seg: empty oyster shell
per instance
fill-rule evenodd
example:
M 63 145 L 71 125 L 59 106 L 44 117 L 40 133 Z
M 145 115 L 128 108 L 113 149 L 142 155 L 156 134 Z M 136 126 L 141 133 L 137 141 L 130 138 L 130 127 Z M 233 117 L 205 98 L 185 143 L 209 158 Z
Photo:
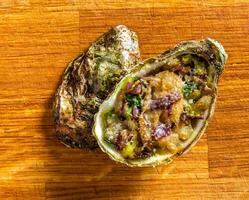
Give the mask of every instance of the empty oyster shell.
M 108 99 L 103 102 L 99 108 L 99 112 L 95 116 L 95 120 L 93 132 L 102 151 L 108 154 L 114 160 L 132 166 L 155 166 L 161 164 L 168 164 L 176 157 L 187 151 L 196 143 L 203 133 L 214 110 L 217 93 L 217 85 L 219 77 L 223 71 L 227 56 L 221 44 L 214 40 L 208 38 L 204 40 L 183 42 L 179 44 L 174 48 L 156 57 L 148 59 L 136 66 L 134 71 L 122 79 Z
M 71 147 L 86 148 L 94 148 L 98 146 L 92 134 L 93 115 L 98 111 L 98 107 L 112 90 L 117 82 L 128 73 L 137 62 L 140 56 L 138 41 L 136 34 L 123 25 L 118 25 L 100 37 L 96 42 L 92 44 L 86 52 L 81 54 L 69 64 L 63 76 L 62 81 L 56 92 L 53 108 L 54 119 L 56 126 L 56 132 L 59 139 L 65 144 Z

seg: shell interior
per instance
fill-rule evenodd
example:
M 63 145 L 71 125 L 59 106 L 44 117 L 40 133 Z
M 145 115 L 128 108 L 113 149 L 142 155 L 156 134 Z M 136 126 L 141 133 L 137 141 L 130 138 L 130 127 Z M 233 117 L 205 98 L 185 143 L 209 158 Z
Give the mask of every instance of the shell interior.
M 136 166 L 140 167 L 149 166 L 155 166 L 161 164 L 167 164 L 171 162 L 173 158 L 182 154 L 188 151 L 198 140 L 204 132 L 209 120 L 213 113 L 215 106 L 216 99 L 217 93 L 217 85 L 220 73 L 222 73 L 227 56 L 222 46 L 217 41 L 207 38 L 209 39 L 198 41 L 193 41 L 182 43 L 178 45 L 173 49 L 155 58 L 148 59 L 138 65 L 135 69 L 133 73 L 128 75 L 122 79 L 108 99 L 101 104 L 99 111 L 95 116 L 95 122 L 93 132 L 101 149 L 106 153 L 114 160 L 125 164 L 129 166 Z M 168 69 L 164 69 L 164 64 L 168 62 L 171 59 L 177 56 L 182 55 L 187 53 L 194 54 L 198 55 L 202 57 L 215 69 L 214 71 L 212 85 L 214 92 L 211 103 L 208 109 L 204 112 L 203 116 L 204 118 L 200 120 L 197 120 L 193 128 L 194 130 L 190 137 L 186 141 L 182 142 L 183 149 L 175 154 L 171 153 L 167 153 L 161 154 L 157 153 L 146 158 L 129 159 L 125 158 L 113 147 L 104 139 L 105 130 L 104 115 L 113 108 L 115 103 L 117 99 L 117 94 L 130 79 L 132 77 L 142 77 L 146 74 L 152 73 L 156 70 L 159 69 L 163 71 Z

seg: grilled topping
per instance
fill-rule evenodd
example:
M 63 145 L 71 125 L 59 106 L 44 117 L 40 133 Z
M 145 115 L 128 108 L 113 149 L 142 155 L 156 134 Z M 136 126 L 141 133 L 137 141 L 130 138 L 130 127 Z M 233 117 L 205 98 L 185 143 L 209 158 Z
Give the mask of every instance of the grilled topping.
M 109 112 L 114 112 L 115 119 L 112 124 L 107 125 L 107 129 L 112 126 L 116 126 L 121 123 L 123 128 L 119 129 L 113 130 L 113 138 L 112 142 L 123 157 L 131 159 L 140 157 L 143 158 L 160 151 L 175 153 L 181 150 L 182 147 L 181 142 L 188 140 L 193 132 L 193 125 L 196 120 L 203 119 L 204 113 L 211 105 L 213 89 L 208 86 L 208 67 L 204 59 L 193 55 L 184 55 L 169 60 L 167 70 L 158 72 L 151 74 L 147 74 L 143 77 L 134 77 L 126 83 L 124 89 L 119 92 L 115 105 L 115 109 Z

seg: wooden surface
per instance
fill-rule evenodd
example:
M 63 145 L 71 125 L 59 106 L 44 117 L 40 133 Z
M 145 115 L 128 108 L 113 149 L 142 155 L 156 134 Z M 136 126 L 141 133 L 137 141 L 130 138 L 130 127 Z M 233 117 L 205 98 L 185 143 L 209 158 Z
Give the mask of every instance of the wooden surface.
M 249 199 L 249 62 L 249 0 L 227 1 L 215 0 L 211 1 L 155 0 L 134 1 L 128 0 L 95 0 L 91 1 L 75 0 L 0 0 L 0 185 L 0 199 L 69 199 L 135 200 L 174 199 Z M 220 41 L 224 46 L 229 56 L 225 71 L 219 82 L 219 95 L 215 114 L 204 136 L 191 151 L 170 165 L 153 168 L 132 169 L 115 163 L 99 150 L 95 152 L 89 152 L 66 148 L 55 139 L 51 113 L 53 95 L 67 63 L 110 27 L 118 24 L 125 24 L 138 33 L 143 58 L 158 54 L 173 46 L 183 40 L 212 37 Z

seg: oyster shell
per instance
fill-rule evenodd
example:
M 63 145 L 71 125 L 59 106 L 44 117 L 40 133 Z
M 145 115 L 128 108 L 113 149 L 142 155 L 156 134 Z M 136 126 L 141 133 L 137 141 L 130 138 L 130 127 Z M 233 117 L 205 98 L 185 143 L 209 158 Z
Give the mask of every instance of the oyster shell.
M 207 38 L 208 39 L 197 41 L 189 41 L 178 44 L 176 47 L 156 57 L 148 59 L 138 64 L 133 71 L 122 79 L 109 97 L 103 102 L 99 108 L 99 112 L 95 115 L 95 120 L 93 132 L 102 151 L 106 153 L 114 160 L 133 167 L 154 166 L 161 164 L 168 164 L 176 157 L 188 151 L 198 140 L 204 132 L 209 120 L 213 113 L 217 94 L 217 85 L 219 77 L 223 71 L 227 56 L 222 45 L 213 39 Z
M 123 25 L 118 25 L 103 35 L 94 43 L 90 46 L 86 52 L 81 54 L 72 61 L 68 66 L 63 76 L 62 81 L 56 92 L 53 108 L 53 114 L 56 127 L 56 132 L 59 139 L 68 146 L 82 148 L 94 148 L 98 146 L 95 139 L 92 135 L 93 116 L 98 111 L 98 107 L 107 96 L 113 89 L 116 83 L 127 73 L 131 70 L 133 65 L 136 64 L 140 56 L 137 35 L 133 32 Z

